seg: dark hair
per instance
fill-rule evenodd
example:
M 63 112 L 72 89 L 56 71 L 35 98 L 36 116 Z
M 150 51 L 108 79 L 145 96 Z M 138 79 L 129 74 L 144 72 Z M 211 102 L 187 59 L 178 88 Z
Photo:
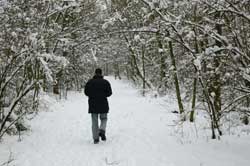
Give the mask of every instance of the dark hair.
M 98 67 L 95 71 L 95 74 L 98 75 L 102 75 L 102 70 L 99 68 Z

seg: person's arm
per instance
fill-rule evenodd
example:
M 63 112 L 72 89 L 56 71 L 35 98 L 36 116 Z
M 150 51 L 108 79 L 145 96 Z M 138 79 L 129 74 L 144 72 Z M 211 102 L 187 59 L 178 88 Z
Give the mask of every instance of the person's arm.
M 84 91 L 85 95 L 87 96 L 91 95 L 89 93 L 89 82 L 87 82 L 85 86 Z
M 106 94 L 106 97 L 110 97 L 112 94 L 112 89 L 110 84 L 107 80 Z

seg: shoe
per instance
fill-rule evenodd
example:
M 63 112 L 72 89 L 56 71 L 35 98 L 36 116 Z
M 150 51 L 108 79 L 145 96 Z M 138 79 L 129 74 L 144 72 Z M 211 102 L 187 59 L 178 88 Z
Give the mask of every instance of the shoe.
M 99 136 L 100 136 L 102 141 L 106 141 L 105 131 L 104 130 L 100 130 L 99 132 Z
M 94 144 L 98 144 L 99 143 L 99 139 L 94 139 Z

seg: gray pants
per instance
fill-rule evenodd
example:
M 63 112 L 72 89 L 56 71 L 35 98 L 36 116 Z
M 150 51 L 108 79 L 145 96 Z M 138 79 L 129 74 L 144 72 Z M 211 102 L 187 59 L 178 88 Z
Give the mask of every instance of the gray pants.
M 92 129 L 93 139 L 95 140 L 99 139 L 99 131 L 101 130 L 106 131 L 107 119 L 107 113 L 101 114 L 96 114 L 92 113 L 91 115 L 92 121 Z M 100 126 L 99 128 L 98 117 L 99 115 L 101 122 Z

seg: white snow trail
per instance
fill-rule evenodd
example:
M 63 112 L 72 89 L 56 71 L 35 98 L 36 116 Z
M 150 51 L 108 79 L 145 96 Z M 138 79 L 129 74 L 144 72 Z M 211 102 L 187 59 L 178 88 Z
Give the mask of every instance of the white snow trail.
M 10 166 L 105 166 L 109 165 L 126 166 L 199 166 L 203 165 L 224 166 L 232 166 L 236 165 L 247 166 L 249 160 L 246 154 L 234 154 L 233 150 L 242 148 L 221 144 L 216 142 L 191 144 L 181 144 L 173 134 L 173 129 L 170 125 L 176 116 L 170 113 L 176 107 L 176 103 L 170 104 L 165 108 L 154 101 L 155 99 L 144 98 L 139 95 L 137 90 L 133 89 L 129 84 L 122 81 L 118 81 L 111 77 L 106 77 L 111 83 L 113 91 L 113 95 L 109 98 L 110 106 L 110 111 L 108 119 L 107 134 L 107 141 L 96 145 L 93 142 L 91 134 L 91 121 L 90 116 L 87 112 L 88 106 L 87 101 L 87 97 L 82 93 L 73 92 L 69 94 L 68 100 L 63 101 L 59 101 L 59 105 L 53 107 L 54 111 L 50 112 L 41 112 L 35 119 L 31 121 L 32 131 L 27 134 L 23 137 L 21 142 L 17 142 L 15 138 L 6 138 L 0 145 L 0 164 L 8 158 L 9 151 L 13 152 L 14 161 L 8 165 Z M 212 156 L 214 152 L 216 157 Z

